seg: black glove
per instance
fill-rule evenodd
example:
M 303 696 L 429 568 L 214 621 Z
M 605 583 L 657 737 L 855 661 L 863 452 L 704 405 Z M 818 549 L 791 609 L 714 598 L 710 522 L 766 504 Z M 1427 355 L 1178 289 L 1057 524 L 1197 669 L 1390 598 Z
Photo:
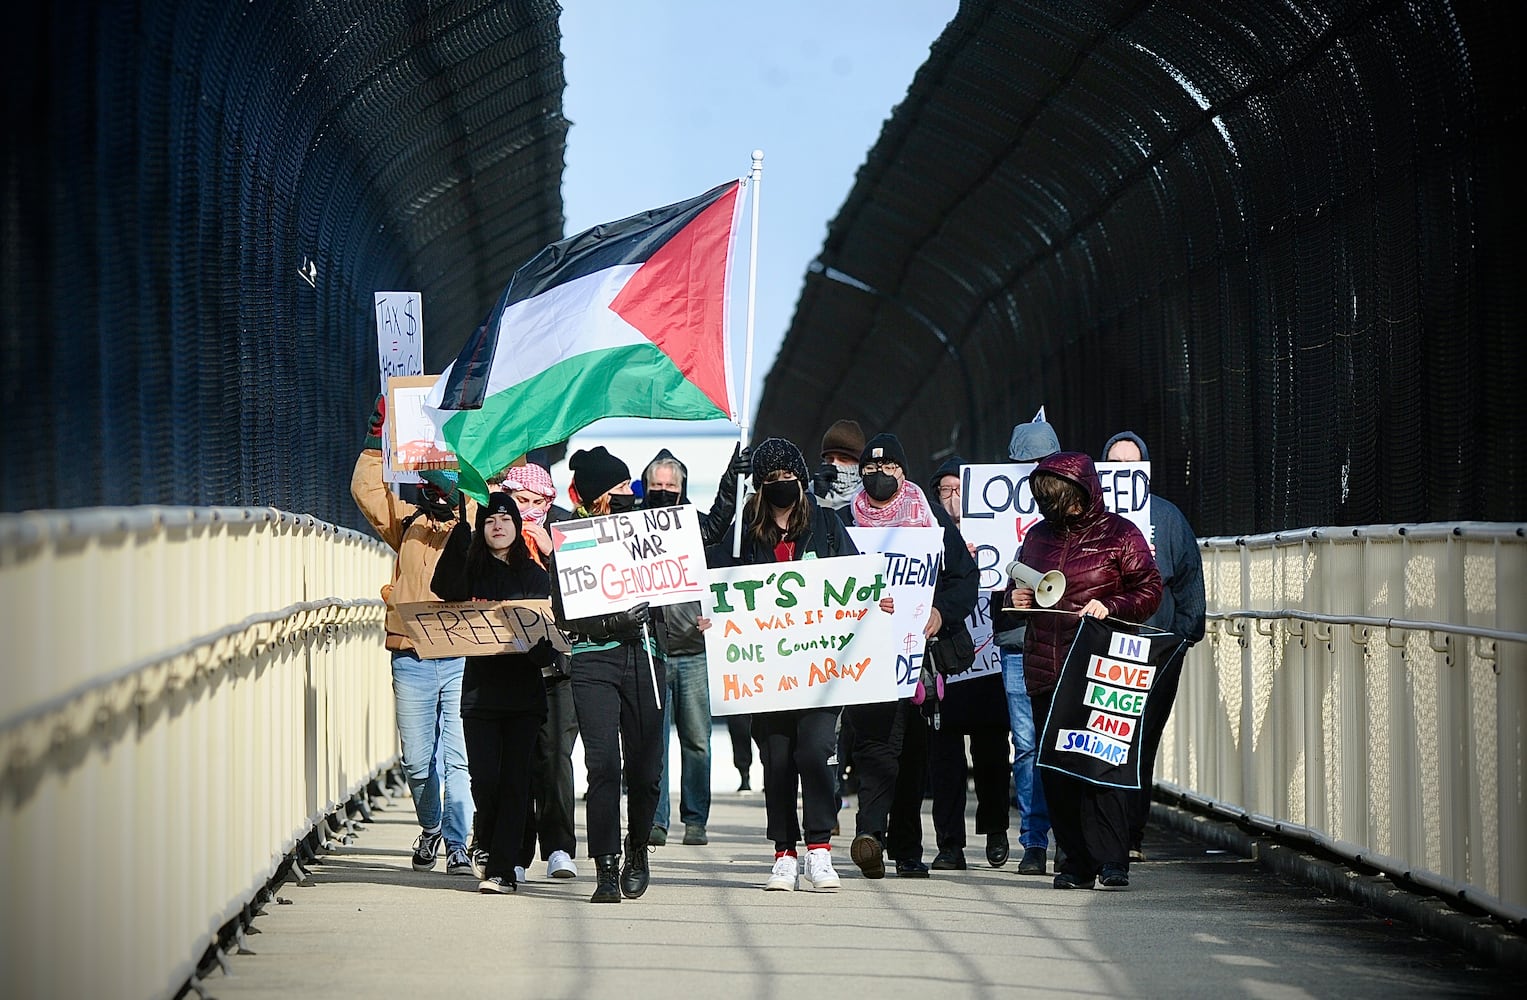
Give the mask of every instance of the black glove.
M 649 619 L 650 602 L 643 602 L 628 610 L 604 617 L 601 622 L 605 630 L 612 635 L 639 632 Z
M 532 664 L 539 669 L 543 669 L 551 664 L 555 660 L 556 650 L 548 638 L 542 637 L 527 653 Z
M 814 496 L 821 497 L 827 495 L 831 490 L 836 481 L 837 475 L 837 466 L 830 462 L 823 462 L 812 475 L 811 482 Z
M 739 476 L 747 477 L 752 475 L 752 456 L 750 448 L 743 448 L 740 444 L 734 448 L 734 452 L 727 469 L 727 478 L 735 481 Z

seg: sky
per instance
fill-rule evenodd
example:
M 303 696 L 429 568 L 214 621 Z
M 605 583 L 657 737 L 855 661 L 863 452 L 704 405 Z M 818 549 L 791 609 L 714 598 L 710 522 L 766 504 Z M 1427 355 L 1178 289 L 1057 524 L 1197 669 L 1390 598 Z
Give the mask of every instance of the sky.
M 565 77 L 564 114 L 570 120 L 563 191 L 567 234 L 691 197 L 749 170 L 753 148 L 764 150 L 751 391 L 745 398 L 743 379 L 749 207 L 745 209 L 734 283 L 732 330 L 736 399 L 756 411 L 762 384 L 788 327 L 807 272 L 874 141 L 957 7 L 955 0 L 778 0 L 766 5 L 719 4 L 711 0 L 565 0 L 561 22 Z M 665 442 L 691 466 L 692 493 L 708 496 L 739 432 L 725 421 L 695 422 L 601 421 L 573 437 L 568 452 L 602 443 L 628 462 L 634 476 Z M 554 480 L 565 489 L 566 467 L 553 468 Z

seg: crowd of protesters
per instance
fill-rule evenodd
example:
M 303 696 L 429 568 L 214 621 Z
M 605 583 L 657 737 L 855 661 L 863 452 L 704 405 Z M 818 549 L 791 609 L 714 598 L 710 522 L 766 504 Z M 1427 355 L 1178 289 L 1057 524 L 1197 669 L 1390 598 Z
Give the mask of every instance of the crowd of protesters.
M 850 527 L 935 527 L 943 540 L 917 684 L 908 696 L 880 703 L 773 711 L 727 717 L 740 792 L 749 793 L 754 746 L 763 769 L 764 839 L 773 846 L 764 889 L 833 891 L 843 884 L 831 848 L 852 807 L 851 862 L 868 880 L 966 870 L 966 790 L 973 781 L 986 864 L 999 869 L 1009 861 L 1012 810 L 1017 810 L 1020 875 L 1050 875 L 1056 889 L 1128 887 L 1131 862 L 1141 862 L 1154 759 L 1188 646 L 1204 636 L 1204 592 L 1196 540 L 1179 509 L 1154 496 L 1149 541 L 1130 521 L 1107 511 L 1092 457 L 1062 449 L 1052 427 L 1042 421 L 1015 426 L 1007 459 L 1037 464 L 1029 484 L 1041 518 L 1024 536 L 1017 560 L 1038 572 L 1060 570 L 1067 584 L 1058 604 L 1040 614 L 1033 589 L 1014 577 L 982 599 L 973 547 L 961 534 L 961 458 L 947 455 L 924 488 L 912 480 L 900 440 L 842 419 L 826 429 L 815 474 L 798 446 L 777 437 L 732 452 L 711 508 L 697 517 L 710 566 L 770 564 L 857 554 Z M 473 875 L 482 893 L 511 895 L 528 877 L 538 849 L 549 879 L 578 879 L 573 754 L 580 739 L 586 773 L 584 855 L 594 862 L 593 903 L 639 898 L 651 884 L 650 852 L 669 842 L 670 731 L 677 730 L 679 807 L 683 846 L 706 845 L 711 801 L 711 718 L 704 632 L 710 625 L 697 603 L 567 618 L 558 586 L 553 523 L 690 502 L 687 465 L 664 448 L 633 478 L 627 462 L 599 446 L 571 454 L 566 508 L 547 468 L 524 460 L 492 477 L 484 503 L 465 498 L 451 473 L 427 473 L 417 491 L 395 491 L 383 479 L 380 398 L 352 479 L 352 494 L 369 523 L 397 554 L 392 579 L 383 587 L 402 762 L 420 830 L 411 855 L 415 871 L 432 871 L 443 853 L 448 874 Z M 1042 732 L 1072 638 L 1086 616 L 1160 628 L 1183 638 L 1153 689 L 1169 707 L 1144 720 L 1139 791 L 1095 784 L 1038 764 Z M 571 653 L 543 640 L 524 652 L 440 659 L 421 658 L 401 622 L 399 605 L 431 601 L 547 600 Z M 946 686 L 944 678 L 971 669 L 976 654 L 967 622 L 986 600 L 1002 669 Z M 1125 431 L 1106 442 L 1100 460 L 1148 461 L 1145 441 Z M 935 849 L 932 867 L 924 863 L 922 806 L 930 796 Z

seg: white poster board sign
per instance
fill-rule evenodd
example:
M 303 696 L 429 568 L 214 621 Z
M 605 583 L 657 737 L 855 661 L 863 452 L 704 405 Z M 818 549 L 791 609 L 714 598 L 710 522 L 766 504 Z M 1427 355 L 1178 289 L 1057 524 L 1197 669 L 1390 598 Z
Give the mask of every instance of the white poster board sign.
M 931 616 L 933 595 L 943 558 L 943 529 L 939 527 L 907 527 L 871 528 L 854 526 L 847 529 L 860 553 L 876 553 L 883 556 L 887 595 L 894 599 L 895 609 L 890 626 L 895 633 L 897 645 L 897 698 L 912 697 L 920 674 L 926 641 L 924 630 Z
M 1042 519 L 1029 488 L 1029 478 L 1038 463 L 1017 463 L 997 465 L 969 465 L 961 467 L 961 531 L 966 541 L 974 545 L 981 590 L 1000 590 L 1008 584 L 1004 568 L 1016 558 L 1026 532 Z M 1149 508 L 1150 488 L 1150 463 L 1096 462 L 1105 508 L 1130 520 L 1139 528 L 1148 542 L 1152 542 Z
M 965 623 L 971 634 L 975 651 L 974 663 L 970 670 L 944 677 L 946 685 L 1000 673 L 1002 668 L 1001 650 L 994 641 L 994 631 L 990 603 L 994 596 L 992 592 L 983 590 L 979 593 L 974 611 Z
M 695 507 L 684 505 L 563 521 L 549 525 L 556 552 L 557 585 L 562 595 L 564 612 L 569 620 L 624 611 L 644 602 L 656 607 L 700 600 L 704 589 L 707 568 Z
M 422 297 L 420 292 L 396 291 L 378 291 L 374 295 L 379 354 L 380 392 L 388 393 L 388 380 L 394 376 L 420 376 L 424 374 L 422 322 Z M 389 441 L 383 437 L 384 481 L 418 483 L 422 481 L 416 473 L 400 472 L 394 469 Z
M 893 701 L 896 697 L 896 638 L 877 602 L 887 596 L 883 557 L 872 554 L 711 569 L 701 614 L 711 620 L 705 634 L 712 715 L 727 715 Z

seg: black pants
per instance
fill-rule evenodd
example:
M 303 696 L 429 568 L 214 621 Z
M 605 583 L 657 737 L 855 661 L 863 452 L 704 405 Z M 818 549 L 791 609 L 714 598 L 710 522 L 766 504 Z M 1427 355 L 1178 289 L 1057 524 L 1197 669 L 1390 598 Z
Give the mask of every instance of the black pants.
M 752 715 L 752 731 L 759 744 L 763 769 L 768 838 L 774 843 L 776 851 L 794 850 L 804 837 L 806 845 L 828 844 L 838 808 L 832 761 L 835 749 L 838 708 L 812 708 Z M 802 815 L 798 821 L 796 806 L 797 787 L 802 798 Z
M 595 857 L 621 853 L 620 810 L 621 768 L 624 756 L 629 840 L 635 848 L 645 848 L 656 808 L 662 769 L 663 717 L 655 692 L 666 689 L 662 661 L 652 662 L 644 651 L 633 645 L 622 644 L 608 650 L 576 653 L 572 658 L 571 688 L 588 772 L 586 823 L 589 855 Z
M 1179 653 L 1160 667 L 1148 701 L 1150 707 L 1142 720 L 1141 779 L 1141 789 L 1129 793 L 1129 845 L 1133 850 L 1142 846 L 1144 830 L 1149 818 L 1153 794 L 1154 767 L 1163 731 L 1169 718 L 1179 683 L 1187 648 L 1185 645 Z
M 475 826 L 477 846 L 488 851 L 487 875 L 513 879 L 513 868 L 520 862 L 519 855 L 530 809 L 532 758 L 541 720 L 530 714 L 494 718 L 462 717 L 472 795 L 475 805 Z
M 1058 870 L 1084 879 L 1094 877 L 1105 863 L 1128 867 L 1128 830 L 1131 790 L 1096 785 L 1041 766 L 1036 770 L 1042 781 L 1056 844 L 1063 857 Z M 1048 718 L 1054 690 L 1040 695 L 1030 695 L 1035 719 Z
M 751 715 L 734 715 L 725 717 L 732 746 L 732 760 L 741 778 L 749 777 L 753 761 Z
M 552 852 L 560 850 L 576 857 L 574 776 L 571 755 L 579 730 L 574 706 L 570 678 L 546 682 L 548 716 L 542 724 L 536 741 L 531 779 L 532 808 L 519 863 L 528 868 L 536 856 L 536 843 L 539 838 L 541 860 L 548 860 Z
M 858 807 L 855 833 L 882 836 L 887 853 L 895 860 L 919 860 L 923 854 L 921 808 L 927 776 L 929 726 L 918 708 L 908 698 L 893 702 L 849 706 L 843 710 L 851 726 L 853 769 L 859 780 Z
M 966 733 L 947 725 L 930 732 L 930 761 L 933 823 L 938 850 L 963 849 L 966 845 L 965 819 L 967 776 L 973 770 L 977 804 L 975 833 L 984 835 L 1009 829 L 1008 785 L 1010 773 L 1008 731 L 1006 726 L 975 726 L 970 733 L 970 755 L 968 768 L 965 747 Z

